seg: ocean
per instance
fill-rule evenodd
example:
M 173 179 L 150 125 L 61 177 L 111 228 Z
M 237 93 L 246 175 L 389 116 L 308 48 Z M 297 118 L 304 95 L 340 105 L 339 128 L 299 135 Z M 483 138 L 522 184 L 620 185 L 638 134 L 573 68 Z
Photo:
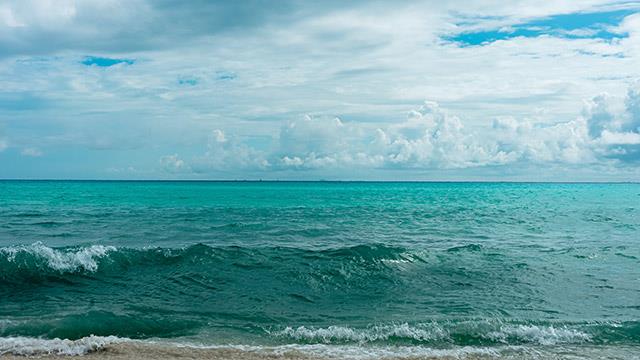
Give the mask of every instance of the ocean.
M 221 356 L 230 352 L 237 358 L 256 356 L 369 359 L 374 358 L 545 358 L 564 359 L 597 358 L 640 359 L 640 184 L 557 183 L 260 182 L 0 181 L 0 355 L 94 355 L 110 348 L 125 352 L 159 348 Z

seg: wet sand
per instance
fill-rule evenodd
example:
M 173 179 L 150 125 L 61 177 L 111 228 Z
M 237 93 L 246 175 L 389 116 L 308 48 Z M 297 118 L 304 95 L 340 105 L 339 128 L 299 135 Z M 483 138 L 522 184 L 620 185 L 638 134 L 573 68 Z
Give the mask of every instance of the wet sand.
M 98 350 L 80 356 L 47 354 L 48 355 L 0 355 L 0 359 L 13 360 L 39 359 L 118 360 L 161 360 L 178 359 L 182 360 L 197 359 L 228 360 L 260 360 L 271 359 L 304 360 L 339 359 L 353 357 L 347 356 L 321 356 L 301 352 L 294 349 L 281 350 L 263 350 L 257 351 L 228 348 L 201 348 L 131 342 L 106 345 Z M 426 360 L 433 359 L 469 359 L 493 359 L 493 356 L 473 355 L 468 354 L 464 356 L 424 356 L 402 357 L 403 360 L 422 359 Z M 383 356 L 378 359 L 393 359 L 393 356 Z
M 412 354 L 397 354 L 393 351 L 382 354 L 361 353 L 357 354 L 324 352 L 309 353 L 290 348 L 263 348 L 259 350 L 252 350 L 227 347 L 211 348 L 204 348 L 167 344 L 136 342 L 110 343 L 88 353 L 73 355 L 46 354 L 30 355 L 18 355 L 8 354 L 0 355 L 0 359 L 13 360 L 44 359 L 111 360 L 178 360 L 201 359 L 224 360 L 262 360 L 266 359 L 297 360 L 335 360 L 339 359 L 362 360 L 455 360 L 478 360 L 501 359 L 516 360 L 534 359 L 539 360 L 552 359 L 556 360 L 597 359 L 640 360 L 640 348 L 636 346 L 627 347 L 591 346 L 573 346 L 569 347 L 557 346 L 548 347 L 544 349 L 537 349 L 518 347 L 508 348 L 498 353 L 458 352 L 440 352 L 434 349 L 432 353 Z
M 83 359 L 92 360 L 96 359 L 107 360 L 121 360 L 138 359 L 142 360 L 163 359 L 214 359 L 237 360 L 282 359 L 296 359 L 305 360 L 318 359 L 307 355 L 293 351 L 282 354 L 264 352 L 248 351 L 236 349 L 224 348 L 209 349 L 203 348 L 181 347 L 166 345 L 154 345 L 139 343 L 121 343 L 119 344 L 110 344 L 96 351 L 79 356 L 65 355 L 33 355 L 29 356 L 17 355 L 0 355 L 0 359 L 14 360 L 37 359 Z

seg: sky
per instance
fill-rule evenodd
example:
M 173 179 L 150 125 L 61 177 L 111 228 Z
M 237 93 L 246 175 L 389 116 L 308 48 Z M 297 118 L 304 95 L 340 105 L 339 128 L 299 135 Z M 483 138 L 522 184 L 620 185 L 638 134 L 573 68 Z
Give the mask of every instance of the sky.
M 0 179 L 190 179 L 512 181 L 640 181 L 640 1 L 491 1 L 354 1 L 8 0 L 0 0 Z

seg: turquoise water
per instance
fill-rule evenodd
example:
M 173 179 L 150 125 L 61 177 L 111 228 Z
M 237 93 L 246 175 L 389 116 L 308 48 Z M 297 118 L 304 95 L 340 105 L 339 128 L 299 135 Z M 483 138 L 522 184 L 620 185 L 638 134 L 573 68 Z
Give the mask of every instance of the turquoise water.
M 166 182 L 1 181 L 0 186 L 0 338 L 79 339 L 90 335 L 178 341 L 212 345 L 239 344 L 262 346 L 309 344 L 427 347 L 437 349 L 568 346 L 636 348 L 640 345 L 640 184 L 401 183 Z

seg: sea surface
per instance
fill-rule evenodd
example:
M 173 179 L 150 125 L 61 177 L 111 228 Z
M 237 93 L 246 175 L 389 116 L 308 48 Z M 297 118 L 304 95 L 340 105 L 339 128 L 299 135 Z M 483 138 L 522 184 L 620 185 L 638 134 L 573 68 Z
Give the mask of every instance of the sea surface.
M 125 342 L 272 352 L 296 351 L 322 357 L 359 358 L 441 357 L 446 358 L 640 358 L 640 184 L 309 182 L 166 182 L 0 181 L 0 354 L 84 354 L 111 343 Z

